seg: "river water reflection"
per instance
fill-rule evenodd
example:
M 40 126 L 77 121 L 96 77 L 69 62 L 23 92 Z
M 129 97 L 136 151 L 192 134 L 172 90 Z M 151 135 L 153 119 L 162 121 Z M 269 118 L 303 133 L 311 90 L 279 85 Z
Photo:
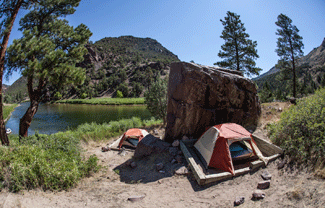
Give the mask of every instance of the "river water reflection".
M 75 128 L 79 125 L 84 123 L 88 123 L 95 122 L 100 124 L 105 123 L 116 120 L 135 117 L 139 117 L 142 119 L 149 119 L 152 115 L 147 111 L 146 106 L 120 106 L 98 105 L 89 105 L 67 104 L 41 104 L 38 109 L 38 111 L 34 117 L 28 132 L 29 135 L 33 134 L 37 131 L 42 134 L 50 134 Z M 29 105 L 29 102 L 26 102 L 17 107 L 6 124 L 6 128 L 10 128 L 13 134 L 18 134 L 19 130 L 19 121 L 26 111 Z

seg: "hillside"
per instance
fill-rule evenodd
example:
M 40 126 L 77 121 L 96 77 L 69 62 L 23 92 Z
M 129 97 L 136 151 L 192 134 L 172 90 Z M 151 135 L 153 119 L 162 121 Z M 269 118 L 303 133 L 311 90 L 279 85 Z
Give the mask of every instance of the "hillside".
M 298 61 L 296 72 L 298 80 L 297 91 L 300 96 L 314 92 L 318 87 L 325 86 L 325 37 L 324 40 L 319 47 L 315 48 L 305 56 L 301 57 Z M 290 80 L 281 80 L 281 74 L 279 69 L 272 67 L 269 71 L 256 78 L 253 79 L 258 86 L 258 91 L 260 92 L 265 88 L 269 88 L 270 91 L 277 95 L 278 98 L 285 97 L 291 94 L 287 93 L 291 91 L 290 84 Z
M 136 97 L 143 96 L 143 94 L 148 87 L 151 81 L 155 80 L 158 76 L 165 77 L 169 72 L 169 63 L 179 61 L 178 57 L 171 52 L 154 39 L 148 38 L 139 38 L 131 36 L 122 36 L 117 38 L 111 37 L 107 37 L 93 43 L 89 43 L 85 46 L 89 52 L 84 57 L 84 61 L 77 65 L 86 69 L 86 79 L 83 85 L 75 87 L 65 86 L 62 94 L 64 98 L 76 98 L 99 97 L 114 97 L 117 90 L 121 91 L 124 97 Z M 15 97 L 19 90 L 23 95 L 27 95 L 26 87 L 26 79 L 20 78 L 11 86 L 7 90 L 6 94 Z M 48 97 L 52 97 L 60 86 L 48 86 L 47 92 Z

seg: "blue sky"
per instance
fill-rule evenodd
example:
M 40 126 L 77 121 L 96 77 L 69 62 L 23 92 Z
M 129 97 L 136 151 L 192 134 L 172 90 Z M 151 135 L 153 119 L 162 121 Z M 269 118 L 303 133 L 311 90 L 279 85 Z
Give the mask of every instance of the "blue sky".
M 320 46 L 325 36 L 325 0 L 312 0 L 308 1 L 302 0 L 208 0 L 165 0 L 161 1 L 149 0 L 82 0 L 75 14 L 66 17 L 70 24 L 76 26 L 83 22 L 89 27 L 93 34 L 90 40 L 94 42 L 106 37 L 117 37 L 127 35 L 138 37 L 149 37 L 155 39 L 172 52 L 177 55 L 181 61 L 189 61 L 193 60 L 197 63 L 210 66 L 220 60 L 217 54 L 225 40 L 219 38 L 223 29 L 220 19 L 224 19 L 228 10 L 238 14 L 252 40 L 257 42 L 257 48 L 260 58 L 256 60 L 257 66 L 263 69 L 262 73 L 267 71 L 276 64 L 278 57 L 275 52 L 277 36 L 275 34 L 277 27 L 275 23 L 279 14 L 283 13 L 292 19 L 294 24 L 300 31 L 299 33 L 303 38 L 305 56 L 314 48 Z M 21 32 L 18 31 L 18 21 L 27 11 L 20 11 L 11 34 L 10 41 L 21 37 Z M 21 76 L 17 72 L 4 84 L 11 84 Z

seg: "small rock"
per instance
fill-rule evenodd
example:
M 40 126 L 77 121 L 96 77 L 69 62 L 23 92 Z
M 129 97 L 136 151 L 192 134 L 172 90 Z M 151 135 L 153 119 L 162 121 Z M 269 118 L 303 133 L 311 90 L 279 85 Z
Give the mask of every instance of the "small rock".
M 125 156 L 127 153 L 125 149 L 122 149 L 118 154 L 122 156 Z
M 159 134 L 158 130 L 155 129 L 154 132 L 155 135 L 158 135 Z
M 175 158 L 178 163 L 182 163 L 182 156 L 178 155 L 175 157 Z
M 136 168 L 137 166 L 137 165 L 133 160 L 130 164 L 131 168 Z
M 172 144 L 173 147 L 178 147 L 180 144 L 179 140 L 175 140 Z
M 157 164 L 156 165 L 156 170 L 159 171 L 163 169 L 164 167 L 163 163 L 159 163 Z
M 263 174 L 262 172 L 261 177 L 265 180 L 271 180 L 272 176 L 266 169 L 264 172 L 263 170 Z
M 172 159 L 171 163 L 173 164 L 178 162 L 177 161 L 176 159 Z
M 169 152 L 172 156 L 176 156 L 178 152 L 178 148 L 176 147 L 171 147 L 169 148 Z
M 239 197 L 237 196 L 234 202 L 234 205 L 237 206 L 244 203 L 245 197 L 241 196 Z
M 132 196 L 128 198 L 128 200 L 133 202 L 141 200 L 145 197 L 145 195 L 142 195 L 138 196 Z
M 106 152 L 110 150 L 110 148 L 108 147 L 102 147 L 102 152 Z
M 186 141 L 190 139 L 185 135 L 182 137 L 182 141 Z
M 265 193 L 263 191 L 259 190 L 255 190 L 252 195 L 252 200 L 256 200 L 263 199 L 265 197 Z
M 180 175 L 185 175 L 189 174 L 189 173 L 188 169 L 184 166 L 181 167 L 175 171 L 175 174 Z
M 284 168 L 285 164 L 286 164 L 286 160 L 284 160 L 282 161 L 277 164 L 277 167 L 280 171 L 280 169 Z
M 260 189 L 266 189 L 270 187 L 270 180 L 265 180 L 267 181 L 262 181 L 258 183 L 257 188 Z

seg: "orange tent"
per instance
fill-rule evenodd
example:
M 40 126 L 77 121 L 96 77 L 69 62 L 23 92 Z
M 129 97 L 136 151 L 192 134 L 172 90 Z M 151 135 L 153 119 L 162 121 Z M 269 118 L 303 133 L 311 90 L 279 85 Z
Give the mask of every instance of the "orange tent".
M 252 137 L 251 133 L 241 126 L 237 124 L 233 123 L 227 123 L 225 124 L 216 125 L 208 129 L 198 140 L 194 145 L 204 159 L 207 166 L 217 168 L 224 171 L 232 173 L 234 176 L 234 170 L 233 161 L 235 160 L 247 158 L 256 155 L 259 157 L 263 157 L 260 151 L 257 147 Z
M 124 133 L 122 138 L 118 146 L 120 148 L 124 145 L 126 145 L 134 148 L 138 145 L 136 144 L 142 140 L 145 136 L 149 134 L 146 130 L 143 129 L 133 128 L 131 129 L 130 129 Z

